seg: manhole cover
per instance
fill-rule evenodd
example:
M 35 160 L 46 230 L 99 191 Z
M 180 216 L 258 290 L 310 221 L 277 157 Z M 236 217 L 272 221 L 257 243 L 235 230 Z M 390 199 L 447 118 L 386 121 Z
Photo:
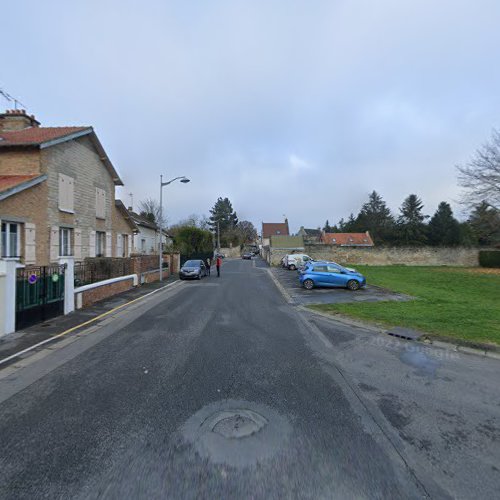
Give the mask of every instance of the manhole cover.
M 272 409 L 264 405 L 241 401 L 227 400 L 211 404 L 204 407 L 192 416 L 183 426 L 182 432 L 187 441 L 191 442 L 200 456 L 207 458 L 216 463 L 222 463 L 233 466 L 249 466 L 263 459 L 269 458 L 282 448 L 291 429 L 287 420 Z
M 261 415 L 250 410 L 239 409 L 232 411 L 224 411 L 214 416 L 212 431 L 228 439 L 235 438 L 241 438 L 249 436 L 257 432 L 267 424 L 267 420 Z

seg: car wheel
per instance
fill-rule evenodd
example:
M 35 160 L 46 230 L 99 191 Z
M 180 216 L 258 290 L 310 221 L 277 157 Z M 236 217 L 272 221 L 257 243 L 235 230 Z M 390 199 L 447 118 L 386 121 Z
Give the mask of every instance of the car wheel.
M 296 266 L 293 264 L 292 264 L 288 266 L 288 269 L 291 270 L 296 270 Z
M 360 285 L 358 281 L 356 280 L 349 280 L 347 283 L 347 288 L 352 291 L 355 291 L 359 289 L 360 287 Z
M 197 277 L 198 280 L 201 280 L 202 279 L 201 272 L 200 272 Z
M 303 283 L 304 289 L 305 287 L 308 291 L 309 290 L 313 289 L 314 285 L 314 284 L 313 280 L 309 279 L 306 279 Z

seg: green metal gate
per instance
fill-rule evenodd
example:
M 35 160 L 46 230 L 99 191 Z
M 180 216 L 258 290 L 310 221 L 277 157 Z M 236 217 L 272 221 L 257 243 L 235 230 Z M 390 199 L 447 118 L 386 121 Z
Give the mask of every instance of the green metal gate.
M 25 328 L 44 321 L 64 313 L 64 281 L 65 265 L 54 265 L 50 266 L 31 266 L 18 269 L 16 279 L 16 330 Z

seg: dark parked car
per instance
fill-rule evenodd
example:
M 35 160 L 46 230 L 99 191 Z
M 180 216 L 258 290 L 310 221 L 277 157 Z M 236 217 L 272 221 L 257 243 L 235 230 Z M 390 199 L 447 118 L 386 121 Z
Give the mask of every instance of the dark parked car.
M 196 279 L 200 280 L 207 275 L 207 271 L 205 265 L 202 260 L 189 260 L 184 263 L 179 272 L 179 277 L 181 280 L 188 279 Z
M 252 253 L 248 252 L 247 252 L 242 255 L 242 259 L 249 260 L 251 260 L 253 255 Z

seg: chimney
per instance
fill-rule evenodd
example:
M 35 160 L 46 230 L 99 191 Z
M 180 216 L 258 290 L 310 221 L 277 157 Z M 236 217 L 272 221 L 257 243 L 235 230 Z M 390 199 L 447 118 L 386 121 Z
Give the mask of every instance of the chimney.
M 34 115 L 28 115 L 25 110 L 12 109 L 14 110 L 7 110 L 3 113 L 0 114 L 0 132 L 15 131 L 20 130 L 31 127 L 37 127 L 41 124 L 35 119 Z

